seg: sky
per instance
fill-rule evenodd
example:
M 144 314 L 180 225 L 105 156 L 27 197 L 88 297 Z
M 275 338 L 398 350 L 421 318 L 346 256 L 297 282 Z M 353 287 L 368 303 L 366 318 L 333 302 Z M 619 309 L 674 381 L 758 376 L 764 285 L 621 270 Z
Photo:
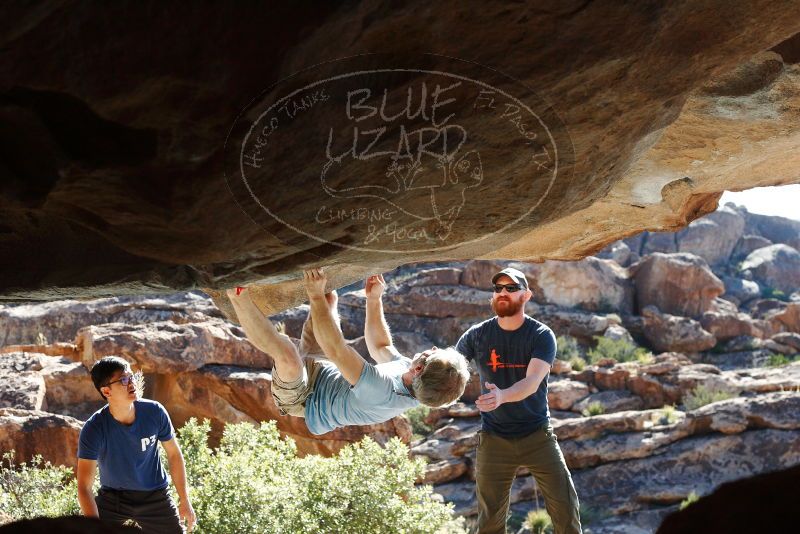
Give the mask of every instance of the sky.
M 749 212 L 759 214 L 780 216 L 800 221 L 800 183 L 786 186 L 772 187 L 761 187 L 739 192 L 724 192 L 718 206 L 723 206 L 728 202 L 732 202 L 738 205 L 744 205 Z

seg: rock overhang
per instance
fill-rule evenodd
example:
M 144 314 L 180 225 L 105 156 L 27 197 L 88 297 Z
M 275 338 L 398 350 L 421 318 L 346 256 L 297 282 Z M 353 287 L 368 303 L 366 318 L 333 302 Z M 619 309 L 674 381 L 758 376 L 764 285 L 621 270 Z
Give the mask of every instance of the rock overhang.
M 800 29 L 798 6 L 758 2 L 735 8 L 724 2 L 701 11 L 678 7 L 587 5 L 536 10 L 484 6 L 483 13 L 458 17 L 445 6 L 411 4 L 388 11 L 374 2 L 349 6 L 258 8 L 232 5 L 156 16 L 109 6 L 90 12 L 50 5 L 16 18 L 22 23 L 6 38 L 9 77 L 2 91 L 6 178 L 0 209 L 3 226 L 3 297 L 9 299 L 53 299 L 198 288 L 217 288 L 256 283 L 265 311 L 279 311 L 304 300 L 298 281 L 301 268 L 328 264 L 333 285 L 342 286 L 370 273 L 413 261 L 474 258 L 579 259 L 615 240 L 648 229 L 674 230 L 715 209 L 721 191 L 798 182 L 800 75 L 793 37 Z M 330 75 L 336 60 L 378 50 L 400 64 L 475 80 L 495 68 L 491 88 L 516 89 L 541 117 L 555 118 L 568 145 L 560 179 L 530 197 L 532 168 L 513 174 L 521 147 L 492 151 L 494 141 L 508 134 L 499 120 L 479 131 L 476 119 L 463 118 L 471 135 L 483 141 L 480 163 L 467 157 L 445 180 L 451 187 L 458 170 L 484 169 L 482 185 L 469 172 L 433 203 L 433 184 L 421 180 L 399 197 L 367 196 L 334 209 L 364 208 L 368 218 L 398 206 L 421 219 L 446 227 L 456 216 L 457 245 L 425 252 L 410 247 L 395 254 L 345 245 L 367 238 L 369 225 L 344 216 L 319 240 L 280 224 L 285 218 L 255 217 L 226 182 L 226 141 L 241 110 L 254 110 L 252 99 L 269 99 L 271 87 L 294 74 L 316 65 L 327 62 Z M 272 205 L 298 220 L 318 220 L 321 205 L 353 176 L 332 177 L 326 194 L 317 173 L 306 176 L 296 160 L 259 177 Z M 545 197 L 536 210 L 519 209 L 522 219 L 488 239 L 469 241 L 486 234 L 500 205 L 512 211 Z M 414 165 L 391 169 L 398 184 L 409 185 Z M 302 139 L 289 136 L 281 143 L 302 155 Z M 172 33 L 177 15 L 191 34 Z M 363 191 L 375 192 L 374 183 L 358 182 Z M 441 203 L 459 212 L 436 212 Z M 498 184 L 489 184 L 489 171 L 496 172 Z M 406 142 L 419 148 L 423 138 Z M 374 102 L 363 100 L 362 113 Z

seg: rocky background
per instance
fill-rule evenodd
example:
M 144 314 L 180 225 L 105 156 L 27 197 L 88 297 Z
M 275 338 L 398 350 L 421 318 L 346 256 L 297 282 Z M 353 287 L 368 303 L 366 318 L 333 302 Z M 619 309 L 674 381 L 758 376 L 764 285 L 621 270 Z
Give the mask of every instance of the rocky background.
M 535 296 L 526 311 L 551 326 L 560 338 L 560 353 L 549 379 L 553 423 L 586 513 L 590 532 L 650 532 L 692 492 L 705 495 L 724 482 L 800 463 L 800 237 L 800 221 L 756 215 L 730 204 L 674 233 L 645 233 L 611 244 L 599 253 L 576 262 L 475 261 L 405 266 L 387 274 L 386 315 L 401 353 L 410 354 L 433 345 L 452 345 L 468 326 L 490 315 L 488 281 L 501 265 L 514 265 L 527 273 Z M 404 416 L 380 425 L 342 429 L 315 439 L 297 417 L 279 417 L 270 395 L 270 358 L 249 345 L 239 327 L 227 321 L 206 295 L 194 293 L 0 306 L 0 451 L 15 449 L 19 461 L 38 453 L 53 462 L 74 465 L 81 421 L 103 404 L 88 376 L 88 367 L 102 356 L 118 353 L 146 374 L 146 395 L 165 404 L 178 427 L 190 417 L 210 418 L 217 435 L 225 422 L 277 420 L 280 431 L 296 440 L 302 453 L 330 454 L 367 434 L 382 442 L 396 435 L 411 445 L 411 454 L 429 459 L 424 480 L 465 516 L 475 515 L 474 458 L 479 418 L 473 403 L 481 389 L 474 376 L 460 404 L 418 415 L 413 424 Z M 362 354 L 367 354 L 363 340 L 364 294 L 357 284 L 339 291 L 344 333 Z M 522 470 L 512 489 L 512 509 L 517 518 L 543 503 L 532 477 Z M 642 349 L 639 356 L 623 362 L 598 357 L 599 337 L 625 341 Z M 300 306 L 273 316 L 290 336 L 298 337 L 308 306 Z M 701 391 L 721 400 L 700 406 Z

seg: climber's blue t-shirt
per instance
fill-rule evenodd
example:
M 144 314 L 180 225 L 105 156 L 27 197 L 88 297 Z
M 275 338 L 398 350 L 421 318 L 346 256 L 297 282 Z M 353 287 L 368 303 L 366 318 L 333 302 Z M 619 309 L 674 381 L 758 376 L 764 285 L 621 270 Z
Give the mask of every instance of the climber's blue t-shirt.
M 552 365 L 556 352 L 556 339 L 551 328 L 525 314 L 525 320 L 518 329 L 511 331 L 503 330 L 495 317 L 473 326 L 464 333 L 455 348 L 469 360 L 475 360 L 481 381 L 482 393 L 486 393 L 485 382 L 492 383 L 504 390 L 526 377 L 528 365 L 533 357 Z M 550 416 L 547 400 L 547 376 L 545 376 L 536 392 L 521 401 L 505 403 L 492 411 L 481 412 L 483 431 L 505 437 L 521 437 L 532 433 L 548 422 Z
M 98 461 L 101 487 L 107 489 L 149 491 L 165 488 L 168 484 L 166 474 L 158 453 L 157 441 L 168 441 L 174 438 L 174 431 L 168 413 L 160 403 L 149 400 L 138 400 L 133 402 L 135 407 L 135 419 L 132 425 L 125 425 L 115 420 L 111 414 L 107 405 L 96 412 L 88 419 L 81 430 L 78 451 L 78 458 Z
M 318 374 L 311 393 L 305 402 L 305 417 L 307 426 L 311 433 L 320 435 L 339 427 L 354 425 L 366 425 L 384 422 L 419 404 L 410 394 L 402 380 L 402 376 L 410 368 L 411 360 L 407 358 L 399 358 L 392 361 L 375 365 L 366 362 L 357 382 L 353 387 L 347 382 L 332 362 L 319 362 L 322 367 Z

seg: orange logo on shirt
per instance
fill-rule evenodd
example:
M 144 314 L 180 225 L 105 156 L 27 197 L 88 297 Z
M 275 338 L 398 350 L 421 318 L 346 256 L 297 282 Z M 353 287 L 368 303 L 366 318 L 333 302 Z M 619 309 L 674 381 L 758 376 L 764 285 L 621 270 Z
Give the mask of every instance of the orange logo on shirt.
M 504 363 L 500 361 L 500 356 L 497 354 L 495 349 L 492 349 L 489 361 L 493 372 L 495 373 L 498 368 L 524 368 L 528 366 L 525 364 L 512 364 Z

